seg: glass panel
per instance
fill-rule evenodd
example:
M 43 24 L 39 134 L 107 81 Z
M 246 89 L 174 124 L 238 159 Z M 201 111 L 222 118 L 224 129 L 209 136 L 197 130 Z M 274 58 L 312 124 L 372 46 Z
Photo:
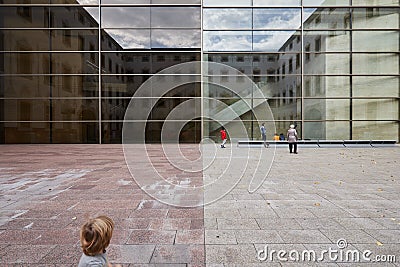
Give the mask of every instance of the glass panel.
M 87 121 L 94 120 L 98 120 L 98 111 L 99 101 L 96 97 L 96 99 L 51 99 L 49 100 L 52 107 L 52 116 L 51 120 L 58 121 L 78 121 L 83 120 Z
M 204 31 L 203 38 L 204 38 L 203 49 L 206 51 L 252 51 L 252 32 L 250 31 Z
M 353 121 L 353 139 L 358 140 L 397 140 L 399 143 L 399 126 L 398 122 L 382 121 Z
M 304 76 L 304 84 L 303 86 L 304 96 L 309 97 L 319 97 L 323 96 L 330 97 L 350 97 L 350 76 Z
M 102 119 L 105 120 L 124 120 L 125 113 L 128 106 L 131 100 L 130 98 L 103 98 L 102 101 Z M 139 100 L 134 100 L 137 101 Z
M 252 9 L 203 9 L 203 27 L 205 30 L 218 29 L 252 29 Z
M 40 97 L 49 97 L 50 89 L 48 76 L 0 76 L 0 97 L 9 98 L 20 98 L 25 97 L 23 98 Z
M 308 51 L 315 52 L 350 52 L 350 31 L 304 31 L 304 50 L 308 52 Z M 353 48 L 355 47 L 353 44 Z
M 201 4 L 201 0 L 151 0 L 152 4 Z
M 291 98 L 285 97 L 287 98 L 276 98 L 268 99 L 268 103 L 272 111 L 275 120 L 284 120 L 293 122 L 294 121 L 301 120 L 301 99 Z M 290 123 L 285 123 L 283 127 L 287 130 Z
M 300 28 L 301 24 L 301 9 L 285 8 L 287 9 L 279 9 L 273 8 L 275 9 L 254 9 L 253 20 L 253 29 L 294 29 Z
M 0 9 L 0 16 L 2 24 L 1 27 L 4 28 L 45 28 L 49 26 L 49 23 L 47 19 L 48 15 L 48 9 L 45 7 L 32 7 L 26 6 L 10 7 L 2 6 Z
M 104 122 L 104 121 L 101 123 L 102 127 L 102 133 L 101 131 L 102 139 L 102 143 L 122 144 L 122 130 L 124 123 L 122 122 L 115 122 L 117 121 L 111 122 Z
M 185 114 L 192 114 L 196 117 L 201 117 L 200 106 L 191 105 L 189 109 L 184 109 L 182 106 L 178 107 L 181 104 L 188 108 L 188 105 L 185 106 L 183 103 L 187 101 L 192 104 L 197 102 L 200 105 L 201 101 L 191 101 L 190 102 L 191 98 L 161 98 L 159 99 L 152 99 L 152 103 L 155 103 L 151 112 L 149 119 L 152 120 L 165 120 L 170 113 L 177 109 L 179 114 L 171 115 L 175 117 L 168 119 L 174 119 L 178 120 L 181 119 L 185 119 Z M 182 115 L 182 118 L 177 116 Z
M 350 29 L 350 14 L 348 8 L 322 8 L 316 9 L 304 8 L 304 15 L 303 19 L 304 23 L 304 28 L 307 29 Z
M 156 28 L 200 28 L 200 8 L 196 7 L 153 7 L 151 10 L 151 27 Z
M 50 54 L 52 62 L 52 73 L 57 74 L 93 74 L 98 73 L 98 53 L 53 53 Z
M 49 32 L 50 31 L 42 29 L 44 30 L 0 30 L 0 46 L 3 51 L 45 51 L 49 50 L 49 41 L 50 37 Z
M 145 30 L 139 29 L 141 30 L 131 29 L 109 29 L 102 31 L 102 50 L 111 50 L 120 51 L 126 49 L 148 49 L 151 47 L 150 40 L 150 30 Z
M 353 76 L 353 96 L 358 97 L 368 97 L 372 96 L 379 97 L 400 97 L 399 93 L 400 77 L 382 76 Z
M 77 5 L 75 4 L 86 5 L 98 5 L 99 3 L 99 1 L 97 0 L 78 0 L 80 1 L 72 0 L 50 0 L 51 4 L 72 4 Z
M 88 123 L 72 122 L 58 122 L 56 123 L 52 123 L 52 143 L 99 143 L 99 139 L 98 135 L 99 129 L 98 123 L 92 122 Z
M 49 4 L 49 0 L 23 0 L 24 4 Z M 21 1 L 17 0 L 0 0 L 0 4 L 21 4 Z
M 200 48 L 201 44 L 201 35 L 200 30 L 172 30 L 165 29 L 161 30 L 151 30 L 151 47 L 154 48 Z
M 200 53 L 172 53 L 174 52 L 166 53 L 118 53 L 106 52 L 102 54 L 102 68 L 105 73 L 110 74 L 151 74 L 159 72 L 164 69 L 180 63 L 195 61 L 200 61 Z M 198 73 L 198 70 L 190 69 L 188 74 Z
M 367 5 L 376 6 L 383 5 L 390 6 L 394 6 L 399 5 L 399 0 L 352 0 L 352 5 L 355 6 L 369 6 Z
M 98 97 L 98 76 L 92 75 L 77 76 L 65 75 L 62 76 L 54 76 L 51 81 L 52 85 L 52 89 L 51 94 L 52 97 Z
M 5 144 L 16 144 L 25 143 L 29 144 L 44 143 L 50 143 L 50 123 L 44 122 L 37 122 L 33 123 L 33 122 L 28 123 L 24 122 L 6 122 L 4 123 L 0 123 L 0 143 Z
M 115 5 L 122 4 L 150 4 L 150 0 L 102 0 L 101 2 L 102 6 L 104 4 L 111 4 Z
M 206 61 L 220 63 L 230 66 L 234 68 L 247 75 L 252 75 L 253 73 L 253 67 L 252 67 L 254 59 L 252 58 L 256 57 L 258 59 L 255 59 L 259 61 L 261 60 L 259 55 L 243 54 L 206 54 L 204 60 Z M 212 75 L 220 75 L 220 73 L 215 73 L 211 70 L 210 70 L 205 74 Z M 277 55 L 271 54 L 271 58 L 273 58 Z
M 75 50 L 76 51 L 93 51 L 98 50 L 98 30 L 75 30 L 68 29 L 64 30 L 52 30 L 52 42 L 51 44 L 52 50 L 59 51 Z
M 356 52 L 399 52 L 399 42 L 400 36 L 399 38 L 400 32 L 398 31 L 353 31 L 353 51 Z
M 304 73 L 309 74 L 349 74 L 350 66 L 350 54 L 328 54 L 310 53 L 306 53 L 304 56 L 305 63 L 304 64 Z M 353 53 L 353 57 L 355 56 Z
M 352 25 L 354 29 L 398 29 L 399 25 L 399 8 L 384 8 L 372 7 L 370 8 L 354 8 L 353 15 L 353 23 Z
M 250 0 L 237 0 L 233 1 L 229 0 L 203 0 L 203 6 L 252 6 L 252 1 Z
M 50 70 L 50 66 L 49 53 L 2 53 L 0 57 L 0 71 L 4 74 L 48 74 Z
M 300 32 L 288 31 L 253 31 L 253 51 L 273 52 L 296 51 L 301 51 L 300 40 Z
M 379 74 L 383 75 L 388 74 L 388 75 L 395 74 L 399 74 L 399 54 L 386 54 L 380 53 L 382 54 L 353 54 L 353 74 Z
M 145 81 L 151 77 L 147 76 L 102 76 L 102 96 L 107 97 L 111 96 L 120 97 L 131 97 L 142 84 Z
M 323 121 L 321 122 L 304 122 L 304 132 L 303 139 L 320 140 L 350 140 L 350 123 L 347 121 Z
M 98 28 L 98 7 L 93 7 L 87 8 L 71 6 L 63 7 L 58 6 L 56 7 L 50 7 L 51 12 L 50 17 L 50 27 L 57 28 L 73 28 L 94 27 Z
M 58 97 L 94 97 L 98 95 L 98 76 L 63 76 L 6 76 L 0 77 L 0 97 L 10 98 L 51 97 L 49 96 Z
M 49 100 L 43 99 L 5 99 L 0 101 L 1 105 L 0 106 L 4 109 L 1 113 L 1 120 L 6 121 L 47 121 L 50 119 L 49 110 L 50 104 Z
M 150 28 L 150 7 L 102 7 L 101 11 L 102 13 L 102 27 L 107 28 Z
M 349 0 L 303 0 L 303 5 L 306 6 L 326 6 L 343 5 L 349 5 Z
M 305 120 L 348 120 L 350 117 L 350 99 L 304 99 L 304 116 Z
M 352 106 L 353 104 L 353 119 L 356 120 L 398 120 L 399 116 L 399 103 L 398 99 L 353 99 Z
M 301 0 L 253 0 L 253 5 L 256 6 L 300 6 L 301 4 Z

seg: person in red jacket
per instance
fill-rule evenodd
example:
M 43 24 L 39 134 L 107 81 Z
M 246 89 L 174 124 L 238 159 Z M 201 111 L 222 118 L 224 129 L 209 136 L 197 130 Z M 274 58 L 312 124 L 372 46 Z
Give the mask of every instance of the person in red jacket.
M 220 131 L 222 143 L 221 146 L 221 148 L 225 148 L 225 144 L 227 140 L 227 135 L 225 130 L 223 126 Z

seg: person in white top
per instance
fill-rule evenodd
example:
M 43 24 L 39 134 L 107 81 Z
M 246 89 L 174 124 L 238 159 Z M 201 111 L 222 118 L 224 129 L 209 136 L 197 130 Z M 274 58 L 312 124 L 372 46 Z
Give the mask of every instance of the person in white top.
M 292 124 L 288 130 L 287 134 L 287 138 L 289 146 L 289 149 L 290 153 L 298 154 L 297 153 L 297 143 L 298 137 L 297 132 L 294 125 Z

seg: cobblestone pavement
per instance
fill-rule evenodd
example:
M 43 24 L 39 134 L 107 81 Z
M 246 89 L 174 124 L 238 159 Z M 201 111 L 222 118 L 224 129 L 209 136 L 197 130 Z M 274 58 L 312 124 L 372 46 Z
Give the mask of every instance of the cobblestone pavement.
M 232 191 L 222 194 L 223 198 L 204 207 L 192 208 L 179 208 L 160 203 L 147 195 L 136 185 L 127 168 L 121 145 L 2 145 L 0 152 L 0 266 L 76 266 L 81 254 L 79 244 L 79 228 L 86 218 L 102 214 L 110 215 L 116 222 L 115 232 L 108 251 L 110 261 L 125 266 L 302 266 L 394 266 L 400 262 L 400 186 L 399 179 L 400 147 L 380 148 L 300 148 L 299 154 L 289 154 L 286 148 L 268 148 L 264 154 L 266 162 L 275 156 L 270 173 L 260 188 L 251 195 L 247 190 L 251 177 L 247 171 Z M 257 168 L 252 158 L 261 149 L 252 148 L 250 157 L 246 154 L 248 150 L 235 147 L 216 150 L 216 158 L 201 176 L 179 170 L 168 164 L 159 145 L 152 145 L 151 160 L 164 170 L 164 174 L 178 182 L 182 180 L 196 186 L 220 174 L 227 159 L 249 159 L 250 171 Z M 395 255 L 398 263 L 355 263 L 340 259 L 330 260 L 328 255 L 320 252 L 331 248 L 340 252 L 371 250 L 371 258 L 377 255 L 386 256 Z M 324 255 L 324 260 L 319 263 L 306 261 L 294 262 L 296 252 L 315 251 L 317 256 Z M 199 151 L 190 145 L 181 145 L 184 155 L 200 156 Z M 171 187 L 171 198 L 182 192 Z M 279 258 L 272 250 L 288 252 Z M 137 155 L 136 163 L 140 166 L 143 155 Z M 348 244 L 345 248 L 339 250 L 337 241 L 341 239 L 340 246 Z

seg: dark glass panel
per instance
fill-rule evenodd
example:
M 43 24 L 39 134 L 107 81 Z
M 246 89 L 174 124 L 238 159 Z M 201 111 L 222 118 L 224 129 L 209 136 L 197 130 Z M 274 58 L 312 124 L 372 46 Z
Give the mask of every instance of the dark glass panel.
M 18 144 L 23 143 L 27 144 L 46 143 L 50 143 L 50 123 L 46 122 L 32 122 L 28 123 L 22 122 L 5 122 L 0 124 L 0 143 L 5 144 Z
M 2 99 L 0 102 L 1 112 L 1 116 L 0 120 L 5 121 L 46 121 L 50 120 L 49 107 L 50 109 L 50 101 L 47 99 Z
M 300 28 L 301 24 L 301 9 L 297 8 L 287 8 L 283 9 L 275 8 L 269 9 L 253 9 L 253 28 L 256 29 L 296 29 Z
M 163 142 L 180 143 L 195 143 L 201 140 L 201 121 L 180 122 L 169 121 L 165 122 L 146 122 L 146 143 L 161 143 L 161 131 L 165 123 L 170 125 L 166 126 L 171 129 L 172 127 L 174 130 L 180 129 L 178 136 L 175 136 L 174 132 L 168 133 L 170 132 L 163 132 L 164 137 Z M 175 139 L 179 138 L 179 141 Z M 182 124 L 184 126 L 181 128 Z
M 151 0 L 151 3 L 154 4 L 201 4 L 201 0 Z
M 79 7 L 75 6 L 68 6 L 64 7 L 59 6 L 55 7 L 50 7 L 51 12 L 50 17 L 50 26 L 54 28 L 73 28 L 98 27 L 97 16 L 98 8 L 94 7 L 88 8 Z
M 99 1 L 100 0 L 78 0 L 80 1 L 74 0 L 50 0 L 51 2 L 51 4 L 73 4 L 78 5 L 76 4 L 85 5 L 98 5 Z
M 305 8 L 304 11 L 303 24 L 305 29 L 350 29 L 350 13 L 348 8 L 317 8 L 319 9 L 311 8 Z
M 94 75 L 75 76 L 69 75 L 64 75 L 60 76 L 53 76 L 51 81 L 52 85 L 52 89 L 51 96 L 54 97 L 97 97 L 99 92 L 98 85 L 99 87 L 98 80 L 98 76 Z
M 48 8 L 46 7 L 19 6 L 17 7 L 3 6 L 0 9 L 1 27 L 4 28 L 45 28 L 49 26 L 48 15 Z
M 8 30 L 4 29 L 0 31 L 1 41 L 0 45 L 0 49 L 4 51 L 48 51 L 50 48 L 50 39 L 49 30 Z
M 151 120 L 166 120 L 167 116 L 171 116 L 168 119 L 171 120 L 188 119 L 184 116 L 187 114 L 192 114 L 196 117 L 201 117 L 200 110 L 200 106 L 196 106 L 194 105 L 196 102 L 200 105 L 201 101 L 194 101 L 190 98 L 161 98 L 159 99 L 154 99 L 153 101 L 154 105 L 149 118 Z M 185 105 L 183 103 L 187 101 L 191 101 Z M 183 104 L 182 106 L 178 107 L 179 104 Z M 189 103 L 190 108 L 187 108 L 188 104 Z M 174 112 L 172 115 L 170 114 L 173 110 Z M 178 109 L 175 112 L 174 109 Z M 181 115 L 183 117 L 177 117 Z
M 0 0 L 0 4 L 49 4 L 49 0 L 22 0 L 24 1 L 18 0 Z
M 374 6 L 375 7 L 359 8 L 353 8 L 353 21 L 352 25 L 353 29 L 399 29 L 399 16 L 400 8 L 382 8 Z M 379 41 L 378 39 L 374 41 Z
M 51 137 L 52 143 L 99 143 L 99 130 L 97 122 L 87 122 L 83 123 L 77 122 L 56 122 L 51 124 L 52 130 Z
M 151 31 L 151 47 L 154 48 L 200 48 L 201 44 L 201 36 L 200 29 L 196 30 L 180 29 L 179 30 L 173 29 L 174 30 L 166 29 L 155 29 Z
M 127 49 L 148 49 L 151 47 L 150 34 L 150 29 L 107 29 L 102 31 L 102 40 L 101 45 L 103 51 L 121 51 Z
M 131 97 L 142 84 L 142 83 L 152 76 L 114 76 L 110 76 L 102 76 L 102 97 Z
M 69 50 L 78 51 L 94 51 L 98 50 L 98 30 L 92 29 L 94 30 L 80 30 L 67 29 L 63 30 L 52 30 L 52 39 L 51 46 L 52 50 L 59 51 L 65 51 Z
M 9 98 L 23 98 L 46 97 L 50 97 L 50 80 L 49 76 L 0 76 L 0 97 Z
M 99 101 L 96 97 L 96 99 L 51 99 L 49 100 L 52 107 L 52 116 L 51 120 L 56 121 L 82 121 L 80 120 L 89 121 L 98 120 L 98 115 Z
M 102 27 L 107 28 L 150 28 L 150 7 L 101 7 L 102 17 Z
M 102 133 L 101 131 L 102 137 L 102 143 L 109 144 L 122 144 L 122 131 L 124 123 L 120 121 L 115 121 L 107 122 L 103 121 L 101 125 L 102 125 Z
M 52 73 L 57 74 L 94 74 L 98 73 L 98 53 L 95 52 L 91 53 L 51 53 L 52 65 Z
M 3 74 L 50 74 L 50 60 L 49 53 L 2 53 L 0 59 L 3 62 L 0 62 L 1 70 Z
M 300 6 L 300 4 L 301 0 L 287 0 L 283 1 L 269 0 L 253 0 L 253 5 L 256 6 Z
M 120 74 L 152 74 L 177 64 L 194 61 L 200 61 L 200 53 L 176 53 L 172 52 L 168 53 L 116 53 L 106 52 L 102 54 L 102 65 L 103 73 Z M 199 71 L 190 69 L 188 74 L 196 73 Z
M 163 7 L 155 7 L 151 8 L 151 27 L 154 28 L 200 28 L 200 8 L 196 7 L 169 7 L 165 6 Z
M 121 121 L 124 120 L 126 110 L 131 100 L 130 98 L 102 98 L 102 119 L 105 120 L 117 120 Z M 146 103 L 148 103 L 152 101 L 146 98 Z M 140 100 L 136 100 L 137 102 L 140 106 Z M 147 118 L 142 118 L 145 119 Z

